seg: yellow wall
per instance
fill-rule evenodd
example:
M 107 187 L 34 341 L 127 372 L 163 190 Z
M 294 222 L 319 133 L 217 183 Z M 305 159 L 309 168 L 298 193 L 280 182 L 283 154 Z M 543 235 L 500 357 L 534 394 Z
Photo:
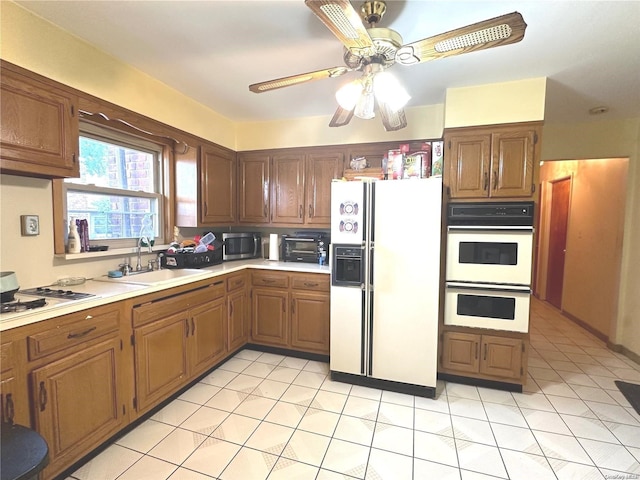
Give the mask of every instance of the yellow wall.
M 544 120 L 546 85 L 546 78 L 542 77 L 523 80 L 468 87 L 447 89 L 445 105 L 445 128 L 469 126 Z
M 542 160 L 584 159 L 624 157 L 629 158 L 627 180 L 626 178 L 627 192 L 624 216 L 624 226 L 618 311 L 612 325 L 611 342 L 622 345 L 640 356 L 640 250 L 638 246 L 640 242 L 640 117 L 634 119 L 601 121 L 569 125 L 565 124 L 545 125 L 543 129 Z
M 618 159 L 604 159 L 557 161 L 547 161 L 541 166 L 540 176 L 542 187 L 539 237 L 537 293 L 545 299 L 548 252 L 549 221 L 551 200 L 551 181 L 569 178 L 571 183 L 562 302 L 562 310 L 583 321 L 607 337 L 611 335 L 617 314 L 621 263 L 625 203 L 626 199 L 628 158 Z

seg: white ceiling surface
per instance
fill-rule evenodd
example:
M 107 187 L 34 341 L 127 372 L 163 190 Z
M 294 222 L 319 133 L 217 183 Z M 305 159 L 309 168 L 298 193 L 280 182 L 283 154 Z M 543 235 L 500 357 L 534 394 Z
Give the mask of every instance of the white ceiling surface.
M 326 79 L 259 94 L 247 90 L 250 84 L 290 75 L 342 65 L 342 45 L 301 0 L 207 1 L 64 1 L 21 1 L 17 3 L 115 57 L 162 81 L 234 121 L 261 121 L 333 114 L 337 105 L 333 94 L 340 85 L 358 76 L 358 71 L 336 79 Z M 640 112 L 640 1 L 455 1 L 387 1 L 387 13 L 379 25 L 397 30 L 407 43 L 510 12 L 519 10 L 528 26 L 524 39 L 519 43 L 410 66 L 394 65 L 391 69 L 406 87 L 412 97 L 407 107 L 444 103 L 445 89 L 538 77 L 548 77 L 545 120 L 549 123 L 593 120 L 587 113 L 590 108 L 603 105 L 611 110 L 597 119 L 638 117 Z M 361 1 L 353 1 L 354 8 L 359 9 Z

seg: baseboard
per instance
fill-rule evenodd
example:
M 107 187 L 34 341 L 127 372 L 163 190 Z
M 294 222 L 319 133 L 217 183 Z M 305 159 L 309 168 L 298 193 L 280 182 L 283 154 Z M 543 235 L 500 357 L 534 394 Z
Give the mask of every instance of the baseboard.
M 565 310 L 561 310 L 561 313 L 566 317 L 583 328 L 596 337 L 605 343 L 609 343 L 609 337 L 605 334 L 599 331 L 584 321 L 573 315 Z
M 613 351 L 624 355 L 629 358 L 636 363 L 640 364 L 640 355 L 636 353 L 624 346 L 619 344 L 615 344 L 607 340 L 606 342 L 606 346 Z

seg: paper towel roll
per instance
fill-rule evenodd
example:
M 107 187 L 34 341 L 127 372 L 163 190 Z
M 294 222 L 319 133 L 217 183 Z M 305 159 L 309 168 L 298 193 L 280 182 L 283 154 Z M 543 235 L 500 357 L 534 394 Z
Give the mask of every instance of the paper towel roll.
M 279 259 L 279 251 L 278 238 L 278 234 L 270 234 L 269 241 L 269 260 L 278 261 Z

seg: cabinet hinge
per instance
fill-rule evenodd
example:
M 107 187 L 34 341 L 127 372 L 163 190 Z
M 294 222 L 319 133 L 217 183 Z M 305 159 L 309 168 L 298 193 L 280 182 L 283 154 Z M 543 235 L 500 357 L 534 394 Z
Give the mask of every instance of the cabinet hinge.
M 75 116 L 75 108 L 72 104 L 70 107 L 71 112 L 71 116 Z
M 135 345 L 135 336 L 133 335 L 131 335 L 130 339 L 132 347 L 133 346 Z
M 133 400 L 133 408 L 137 410 L 137 397 L 134 397 Z
M 532 183 L 531 186 L 531 193 L 535 193 L 536 188 L 535 184 Z
M 123 417 L 126 413 L 126 407 L 123 403 L 122 407 L 122 411 Z

